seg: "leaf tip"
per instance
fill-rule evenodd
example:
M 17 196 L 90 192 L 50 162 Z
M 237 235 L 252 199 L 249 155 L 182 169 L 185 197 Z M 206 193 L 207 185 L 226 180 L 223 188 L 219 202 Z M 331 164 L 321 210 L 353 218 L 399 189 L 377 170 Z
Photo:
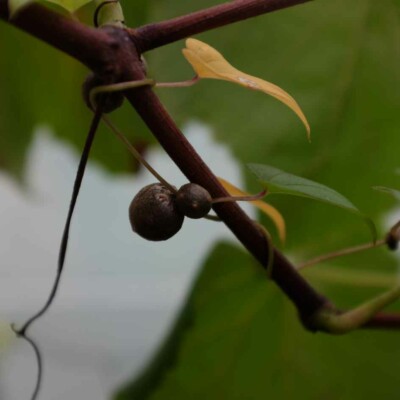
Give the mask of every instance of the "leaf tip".
M 306 127 L 307 135 L 308 142 L 311 143 L 311 130 L 309 125 L 307 121 Z
M 271 219 L 275 226 L 280 240 L 284 244 L 286 240 L 286 224 L 284 219 L 280 212 L 276 208 L 262 200 L 254 200 L 249 202 L 256 207 L 267 216 Z M 248 195 L 248 193 L 238 188 L 234 185 L 220 177 L 219 176 L 218 180 L 231 196 L 239 196 Z

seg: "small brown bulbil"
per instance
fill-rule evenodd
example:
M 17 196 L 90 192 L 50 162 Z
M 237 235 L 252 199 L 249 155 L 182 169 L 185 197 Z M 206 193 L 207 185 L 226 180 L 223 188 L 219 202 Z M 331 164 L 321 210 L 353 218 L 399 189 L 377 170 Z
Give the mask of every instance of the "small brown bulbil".
M 169 239 L 177 233 L 181 228 L 184 220 L 184 216 L 177 208 L 175 200 L 175 193 L 159 183 L 155 183 L 147 186 L 140 190 L 131 202 L 129 209 L 129 215 L 130 221 L 133 231 L 148 240 L 155 241 L 161 241 Z
M 193 183 L 189 183 L 182 186 L 177 193 L 176 198 L 176 203 L 179 210 L 186 216 L 190 218 L 197 219 L 204 217 L 208 214 L 211 209 L 212 200 L 211 196 L 207 190 L 202 187 L 198 185 Z
M 105 100 L 103 106 L 103 113 L 109 113 L 119 108 L 122 104 L 124 100 L 124 95 L 120 92 L 110 92 L 112 93 L 97 94 L 94 99 L 96 103 L 102 96 L 105 96 Z M 91 90 L 98 86 L 101 86 L 105 84 L 97 75 L 90 73 L 85 80 L 82 87 L 82 92 L 84 100 L 87 106 L 92 110 L 94 105 L 90 104 L 90 94 Z

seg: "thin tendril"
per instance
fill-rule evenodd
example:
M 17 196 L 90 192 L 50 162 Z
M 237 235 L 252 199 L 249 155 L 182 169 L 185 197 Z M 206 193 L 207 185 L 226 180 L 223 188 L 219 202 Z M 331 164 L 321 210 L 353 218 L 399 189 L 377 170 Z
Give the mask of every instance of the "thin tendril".
M 308 267 L 333 259 L 347 255 L 352 254 L 374 248 L 382 246 L 386 244 L 386 240 L 379 240 L 374 243 L 369 243 L 343 249 L 330 253 L 319 256 L 300 264 L 297 267 L 298 270 Z
M 24 324 L 18 332 L 23 335 L 32 323 L 43 315 L 50 306 L 56 294 L 64 265 L 65 259 L 69 236 L 70 225 L 83 178 L 92 143 L 102 115 L 102 107 L 99 106 L 93 118 L 91 125 L 85 144 L 79 164 L 75 180 L 72 194 L 69 208 L 59 251 L 57 275 L 49 297 L 44 306 Z
M 20 334 L 14 327 L 14 325 L 11 325 L 11 328 L 18 337 L 20 337 L 30 344 L 34 351 L 37 363 L 37 377 L 34 389 L 31 396 L 31 400 L 36 400 L 39 393 L 41 387 L 43 370 L 43 365 L 41 353 L 39 348 L 35 341 L 25 334 L 26 333 Z
M 105 115 L 102 118 L 103 121 L 111 130 L 126 147 L 129 151 L 135 158 L 139 162 L 158 180 L 165 186 L 174 193 L 176 193 L 177 189 L 169 183 L 153 168 L 151 166 L 140 154 L 127 138 Z
M 42 379 L 43 366 L 41 353 L 39 348 L 35 341 L 26 335 L 22 337 L 32 346 L 36 357 L 37 363 L 37 375 L 36 384 L 33 392 L 31 398 L 31 400 L 36 400 L 38 396 L 41 387 Z
M 144 80 L 133 81 L 121 82 L 113 84 L 104 85 L 100 85 L 95 87 L 90 91 L 89 98 L 90 104 L 93 110 L 95 106 L 96 103 L 95 98 L 98 94 L 107 93 L 119 92 L 124 91 L 129 89 L 133 89 L 145 86 L 154 86 L 156 82 L 152 79 L 142 79 Z
M 87 163 L 91 147 L 98 127 L 101 119 L 103 107 L 103 100 L 102 99 L 98 108 L 97 108 L 90 127 L 78 167 L 74 184 L 69 208 L 66 221 L 60 246 L 57 271 L 55 280 L 49 296 L 45 304 L 39 311 L 26 321 L 20 329 L 15 329 L 12 324 L 12 328 L 16 335 L 26 340 L 33 348 L 36 356 L 38 367 L 38 372 L 37 379 L 34 391 L 30 400 L 36 400 L 41 386 L 42 378 L 42 359 L 39 348 L 33 340 L 27 336 L 27 331 L 32 324 L 46 313 L 52 304 L 57 293 L 63 270 L 68 243 L 69 233 L 72 218 L 76 204 Z
M 174 193 L 176 193 L 177 189 L 169 183 L 154 169 L 150 165 L 140 154 L 121 131 L 106 117 L 103 115 L 102 120 L 120 140 L 127 148 L 134 157 L 139 162 L 161 183 Z M 123 82 L 107 85 L 101 85 L 92 89 L 89 95 L 89 100 L 93 109 L 95 102 L 95 97 L 99 94 L 117 92 L 124 91 L 124 90 L 137 88 L 145 86 L 155 86 L 155 81 L 151 79 L 142 79 L 144 80 Z M 193 84 L 198 80 L 198 76 L 189 81 Z
M 267 190 L 263 190 L 263 191 L 255 195 L 239 196 L 232 196 L 217 198 L 212 200 L 212 204 L 227 202 L 248 201 L 250 202 L 259 200 L 266 196 L 267 192 Z
M 192 86 L 197 83 L 200 79 L 201 78 L 197 75 L 190 79 L 185 81 L 175 82 L 164 82 L 156 83 L 154 86 L 157 88 L 171 88 L 188 87 Z

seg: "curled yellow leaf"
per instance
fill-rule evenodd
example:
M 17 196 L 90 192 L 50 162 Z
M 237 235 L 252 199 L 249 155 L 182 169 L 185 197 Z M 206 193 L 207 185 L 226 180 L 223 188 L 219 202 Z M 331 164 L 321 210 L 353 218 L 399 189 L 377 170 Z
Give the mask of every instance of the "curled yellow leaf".
M 244 73 L 235 68 L 227 62 L 223 56 L 216 50 L 207 44 L 195 39 L 190 38 L 186 40 L 186 48 L 182 50 L 185 57 L 200 78 L 206 78 L 230 81 L 250 89 L 261 91 L 274 97 L 286 105 L 294 111 L 306 127 L 308 140 L 310 138 L 310 127 L 306 118 L 296 100 L 281 88 L 271 83 L 256 77 Z
M 285 222 L 283 217 L 277 209 L 261 200 L 255 200 L 249 202 L 258 208 L 272 220 L 275 225 L 277 229 L 280 240 L 284 243 L 286 238 L 286 227 Z M 250 196 L 247 192 L 243 191 L 227 181 L 222 178 L 218 178 L 219 181 L 231 196 Z

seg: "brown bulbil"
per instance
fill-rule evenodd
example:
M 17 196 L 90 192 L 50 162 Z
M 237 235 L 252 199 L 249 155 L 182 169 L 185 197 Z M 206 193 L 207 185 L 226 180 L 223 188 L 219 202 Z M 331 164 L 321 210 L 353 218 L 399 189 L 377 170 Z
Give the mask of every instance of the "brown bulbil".
M 211 196 L 207 190 L 202 187 L 198 185 L 193 183 L 189 183 L 182 186 L 177 193 L 176 197 L 176 201 L 178 209 L 186 216 L 190 218 L 197 219 L 204 217 L 208 214 L 211 209 L 212 200 Z
M 129 209 L 129 215 L 130 221 L 133 231 L 148 240 L 155 241 L 161 241 L 169 239 L 177 233 L 181 228 L 184 220 L 184 216 L 177 208 L 175 201 L 175 193 L 159 183 L 155 183 L 147 186 L 140 190 L 131 203 Z
M 120 92 L 112 92 L 108 93 L 97 94 L 94 98 L 96 104 L 103 95 L 105 99 L 103 106 L 103 113 L 109 113 L 119 108 L 123 104 L 124 98 L 123 94 Z M 82 92 L 84 100 L 87 106 L 91 109 L 97 104 L 92 105 L 90 101 L 90 93 L 95 87 L 105 85 L 101 78 L 94 74 L 90 73 L 85 80 L 82 86 Z

